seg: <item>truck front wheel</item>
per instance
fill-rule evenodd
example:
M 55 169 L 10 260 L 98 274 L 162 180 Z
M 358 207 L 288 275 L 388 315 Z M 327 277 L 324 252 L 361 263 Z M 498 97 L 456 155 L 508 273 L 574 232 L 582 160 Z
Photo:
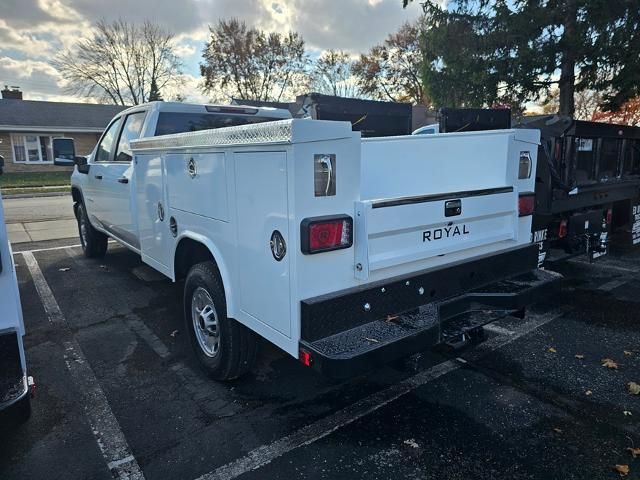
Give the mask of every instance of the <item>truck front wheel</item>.
M 95 258 L 104 256 L 108 246 L 108 237 L 94 228 L 89 221 L 84 204 L 81 202 L 77 204 L 76 214 L 81 245 L 85 256 L 89 258 Z
M 257 340 L 253 332 L 236 321 L 227 317 L 225 295 L 218 269 L 213 262 L 204 262 L 194 265 L 190 270 L 185 281 L 184 298 L 184 308 L 185 326 L 194 353 L 200 365 L 214 379 L 224 381 L 240 377 L 250 370 L 256 358 Z

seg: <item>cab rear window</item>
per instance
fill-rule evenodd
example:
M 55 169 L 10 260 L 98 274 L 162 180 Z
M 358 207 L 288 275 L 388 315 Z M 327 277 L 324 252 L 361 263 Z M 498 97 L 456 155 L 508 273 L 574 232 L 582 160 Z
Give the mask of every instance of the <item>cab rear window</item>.
M 266 122 L 270 121 L 283 120 L 280 118 L 276 118 L 236 115 L 228 115 L 216 113 L 189 113 L 167 112 L 160 112 L 155 133 L 156 136 L 218 128 Z

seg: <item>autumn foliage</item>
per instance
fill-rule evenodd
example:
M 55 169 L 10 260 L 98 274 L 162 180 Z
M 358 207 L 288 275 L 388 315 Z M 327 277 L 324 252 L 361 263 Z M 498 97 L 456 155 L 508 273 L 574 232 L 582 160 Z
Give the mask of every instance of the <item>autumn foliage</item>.
M 598 111 L 593 114 L 592 119 L 594 121 L 630 125 L 635 126 L 640 125 L 640 97 L 635 97 L 628 101 L 617 111 L 608 112 Z

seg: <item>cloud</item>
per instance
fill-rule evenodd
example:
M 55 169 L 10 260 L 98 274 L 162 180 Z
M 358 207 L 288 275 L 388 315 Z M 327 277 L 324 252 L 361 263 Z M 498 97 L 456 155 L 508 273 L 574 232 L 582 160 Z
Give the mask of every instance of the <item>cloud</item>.
M 134 23 L 148 20 L 161 25 L 176 34 L 177 53 L 184 62 L 186 79 L 185 93 L 191 101 L 199 101 L 205 98 L 199 91 L 198 65 L 203 47 L 209 36 L 209 27 L 220 20 L 235 17 L 245 21 L 249 25 L 276 32 L 296 31 L 302 35 L 310 52 L 315 56 L 327 49 L 341 49 L 356 55 L 383 41 L 387 35 L 397 30 L 402 23 L 416 19 L 421 13 L 419 2 L 415 1 L 406 9 L 402 9 L 400 0 L 181 0 L 170 2 L 151 0 L 111 0 L 107 1 L 85 0 L 3 0 L 2 18 L 0 22 L 0 55 L 3 63 L 0 67 L 0 83 L 22 85 L 26 98 L 68 98 L 60 89 L 60 78 L 48 62 L 61 50 L 69 48 L 77 39 L 91 34 L 91 24 L 100 19 L 111 21 L 121 17 Z

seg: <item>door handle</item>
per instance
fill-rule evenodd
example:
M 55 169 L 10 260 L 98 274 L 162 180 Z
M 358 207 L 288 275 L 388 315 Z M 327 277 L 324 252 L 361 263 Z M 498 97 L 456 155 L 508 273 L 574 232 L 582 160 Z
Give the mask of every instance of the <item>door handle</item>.
M 101 175 L 94 175 L 95 179 L 102 180 L 103 176 Z
M 129 181 L 128 178 L 124 177 L 121 177 L 117 179 L 118 182 L 124 184 L 128 184 Z

